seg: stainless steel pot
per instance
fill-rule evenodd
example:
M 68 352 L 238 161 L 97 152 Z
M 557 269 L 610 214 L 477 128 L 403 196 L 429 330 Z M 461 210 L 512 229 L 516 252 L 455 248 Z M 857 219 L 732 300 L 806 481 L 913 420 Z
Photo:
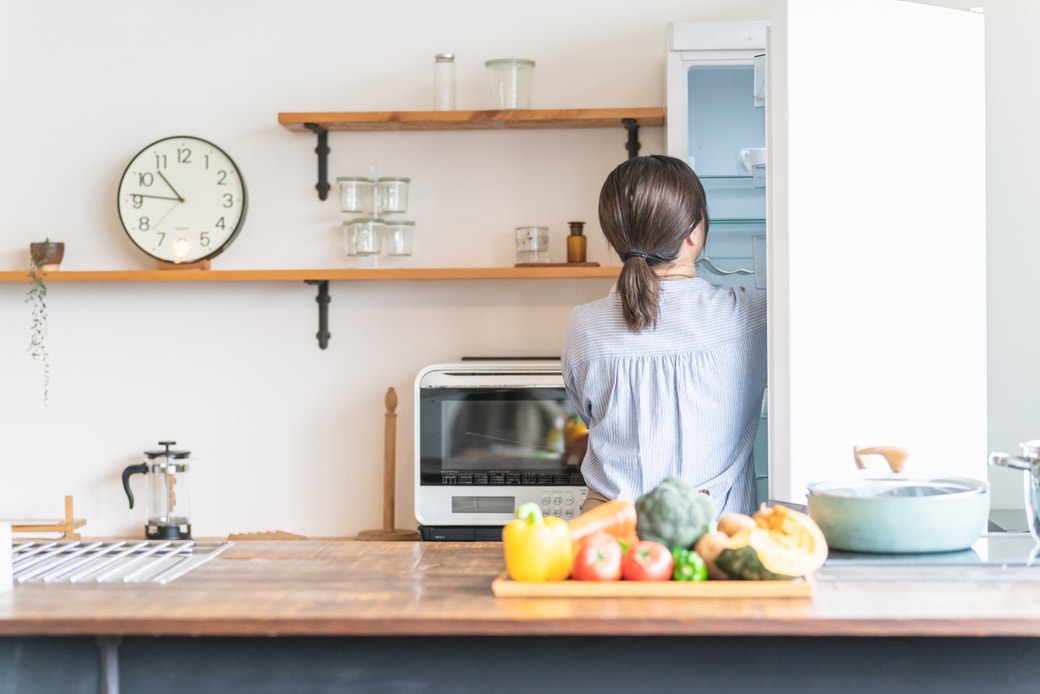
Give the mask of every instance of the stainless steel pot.
M 989 484 L 985 481 L 962 477 L 912 478 L 901 473 L 909 452 L 897 447 L 858 447 L 854 448 L 855 463 L 861 474 L 849 479 L 818 482 L 808 485 L 808 513 L 820 528 L 831 548 L 850 551 L 884 553 L 921 553 L 955 551 L 969 548 L 978 538 L 986 526 L 990 508 Z M 863 460 L 863 455 L 883 455 L 893 474 L 881 476 L 869 470 Z
M 1027 524 L 1033 537 L 1040 543 L 1040 453 L 1040 440 L 1031 440 L 1020 444 L 1022 451 L 1022 456 L 1011 456 L 1006 453 L 996 452 L 990 454 L 989 459 L 990 464 L 1024 470 L 1030 473 L 1024 477 L 1024 486 L 1025 508 L 1027 516 Z

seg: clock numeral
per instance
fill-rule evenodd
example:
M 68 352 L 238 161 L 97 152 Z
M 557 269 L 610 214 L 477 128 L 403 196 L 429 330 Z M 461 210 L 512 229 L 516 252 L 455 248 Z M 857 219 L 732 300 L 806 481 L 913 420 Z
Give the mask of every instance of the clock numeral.
M 141 216 L 138 221 L 138 229 L 142 231 L 148 231 L 150 228 L 150 218 L 146 216 Z
M 228 172 L 225 170 L 221 170 L 217 172 L 217 185 L 227 185 Z
M 177 159 L 178 163 L 191 164 L 191 149 L 186 147 L 179 147 L 177 150 Z
M 204 155 L 204 168 L 208 170 L 209 168 L 209 163 L 210 161 L 209 154 L 205 154 L 207 155 Z
M 154 175 L 150 172 L 138 172 L 139 181 L 139 185 L 143 187 L 151 187 L 154 181 Z
M 210 243 L 210 237 L 208 231 L 201 231 L 199 237 L 199 245 L 203 247 L 209 247 Z
M 224 200 L 223 207 L 225 208 L 229 208 L 233 207 L 234 203 L 234 196 L 230 193 L 226 193 L 222 196 Z
M 225 222 L 224 217 L 220 217 L 217 221 L 214 226 L 220 229 L 225 230 L 226 230 L 226 226 Z
M 131 202 L 133 209 L 138 209 L 142 207 L 143 203 L 143 197 L 137 194 L 133 194 L 131 197 Z
M 157 231 L 156 233 L 159 237 L 159 242 L 158 240 L 157 246 L 162 246 L 164 240 L 166 235 L 166 232 L 161 231 Z
M 157 169 L 167 169 L 167 154 L 156 153 L 155 158 L 156 162 L 155 167 Z

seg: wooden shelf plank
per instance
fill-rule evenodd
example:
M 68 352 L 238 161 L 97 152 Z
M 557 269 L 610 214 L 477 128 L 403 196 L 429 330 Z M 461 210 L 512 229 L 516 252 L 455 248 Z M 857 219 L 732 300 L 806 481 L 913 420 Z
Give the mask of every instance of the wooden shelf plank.
M 315 280 L 350 281 L 512 279 L 552 279 L 615 278 L 621 268 L 615 266 L 595 267 L 574 267 L 548 266 L 543 268 L 533 267 L 516 268 L 512 267 L 405 268 L 337 268 L 258 270 L 101 270 L 97 271 L 61 270 L 43 274 L 47 283 L 63 282 L 231 282 L 254 281 L 294 281 Z M 29 283 L 29 274 L 24 271 L 0 271 L 0 283 Z
M 622 119 L 635 119 L 641 127 L 659 127 L 665 125 L 665 110 L 661 107 L 635 107 L 629 108 L 579 109 L 528 109 L 506 110 L 342 112 L 284 112 L 278 114 L 279 124 L 293 131 L 307 131 L 305 123 L 314 123 L 330 131 L 415 131 L 523 129 L 597 128 L 622 127 Z

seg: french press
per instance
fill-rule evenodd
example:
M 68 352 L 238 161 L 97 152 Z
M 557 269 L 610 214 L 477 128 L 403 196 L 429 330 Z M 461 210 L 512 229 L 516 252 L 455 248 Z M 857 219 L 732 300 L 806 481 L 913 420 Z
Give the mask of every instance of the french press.
M 142 473 L 147 476 L 148 493 L 147 520 L 145 527 L 146 539 L 169 540 L 180 540 L 191 539 L 190 508 L 190 490 L 188 484 L 189 465 L 187 461 L 190 452 L 169 449 L 177 443 L 173 441 L 159 441 L 164 450 L 145 451 L 148 461 L 126 467 L 122 473 L 122 482 L 129 501 L 130 508 L 134 508 L 134 496 L 130 487 L 129 479 L 133 474 Z

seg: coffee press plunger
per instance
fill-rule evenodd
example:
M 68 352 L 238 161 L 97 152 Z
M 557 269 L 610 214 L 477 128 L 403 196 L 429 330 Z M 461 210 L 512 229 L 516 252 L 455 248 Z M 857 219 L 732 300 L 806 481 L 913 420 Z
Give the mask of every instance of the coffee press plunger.
M 145 451 L 148 461 L 126 467 L 122 473 L 122 482 L 129 501 L 130 508 L 134 508 L 134 496 L 130 488 L 129 479 L 132 474 L 141 473 L 147 475 L 148 495 L 145 532 L 146 539 L 175 540 L 191 539 L 190 508 L 190 492 L 188 484 L 188 451 L 171 450 L 169 446 L 176 445 L 175 441 L 160 441 L 159 445 L 164 446 L 164 450 Z

